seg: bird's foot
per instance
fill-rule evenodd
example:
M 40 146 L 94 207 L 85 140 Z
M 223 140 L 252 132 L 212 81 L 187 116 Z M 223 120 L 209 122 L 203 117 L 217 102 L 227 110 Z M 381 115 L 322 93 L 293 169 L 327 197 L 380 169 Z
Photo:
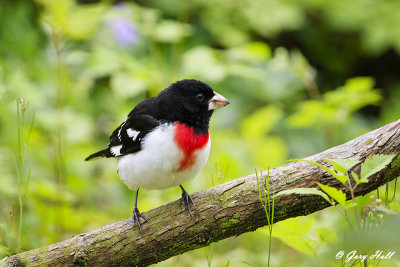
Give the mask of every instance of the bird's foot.
M 185 204 L 186 205 L 190 216 L 192 216 L 191 210 L 190 208 L 190 204 L 193 204 L 191 205 L 196 206 L 190 195 L 183 189 L 182 192 L 182 207 L 184 208 Z
M 147 222 L 148 222 L 144 215 L 139 212 L 138 208 L 135 207 L 133 211 L 132 222 L 133 220 L 133 227 L 137 221 L 137 223 L 139 228 L 139 230 L 141 233 L 141 229 L 140 218 L 142 218 Z

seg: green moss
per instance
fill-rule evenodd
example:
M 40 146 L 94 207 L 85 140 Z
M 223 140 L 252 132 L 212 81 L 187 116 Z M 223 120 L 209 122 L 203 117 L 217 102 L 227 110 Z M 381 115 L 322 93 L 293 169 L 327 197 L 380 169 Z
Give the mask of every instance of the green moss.
M 182 252 L 182 247 L 184 246 L 186 251 L 192 250 L 203 247 L 203 245 L 196 243 L 189 244 L 178 242 L 173 246 L 168 249 L 168 252 L 165 253 L 168 255 L 174 255 L 181 254 Z M 162 256 L 161 258 L 163 258 Z
M 276 213 L 279 215 L 285 215 L 287 211 L 286 208 L 280 210 Z
M 299 170 L 293 169 L 285 169 L 281 171 L 281 172 L 286 175 L 293 174 L 291 175 L 295 174 L 299 172 Z
M 372 144 L 372 139 L 370 138 L 368 138 L 365 143 L 365 145 L 369 145 Z
M 400 157 L 398 154 L 395 159 L 392 161 L 391 165 L 391 169 L 396 169 L 400 168 Z
M 26 266 L 26 264 L 20 260 L 22 259 L 17 255 L 16 256 L 10 257 L 7 263 L 7 266 L 16 267 L 22 267 Z
M 73 262 L 74 264 L 74 266 L 84 267 L 87 266 L 86 259 L 85 257 L 75 257 Z
M 234 219 L 230 219 L 230 220 L 221 224 L 221 228 L 226 229 L 224 228 L 229 228 L 236 225 L 239 221 L 240 220 Z
M 213 217 L 218 220 L 219 219 L 225 216 L 225 214 L 221 213 L 218 214 Z
M 74 255 L 74 259 L 73 262 L 74 266 L 78 266 L 82 267 L 87 266 L 87 261 L 91 258 L 89 254 L 89 251 L 85 250 L 83 250 L 78 252 Z
M 155 232 L 151 235 L 151 239 L 154 240 L 156 240 L 158 236 L 158 234 L 159 233 Z
M 226 189 L 224 193 L 222 193 L 219 197 L 219 199 L 223 208 L 227 208 L 231 202 L 230 199 L 231 201 L 232 196 L 236 196 L 239 194 L 243 194 L 244 188 L 241 185 L 245 183 L 244 181 L 240 181 L 238 182 L 230 187 L 231 188 Z M 250 190 L 250 188 L 246 188 L 249 190 Z
M 286 185 L 295 185 L 301 182 L 301 180 L 299 179 L 287 179 L 285 182 Z
M 220 195 L 219 200 L 221 204 L 222 207 L 225 208 L 226 208 L 227 198 L 223 196 L 225 195 Z
M 192 232 L 200 232 L 204 230 L 205 230 L 205 229 L 204 225 L 200 224 L 196 224 L 187 229 L 187 231 Z

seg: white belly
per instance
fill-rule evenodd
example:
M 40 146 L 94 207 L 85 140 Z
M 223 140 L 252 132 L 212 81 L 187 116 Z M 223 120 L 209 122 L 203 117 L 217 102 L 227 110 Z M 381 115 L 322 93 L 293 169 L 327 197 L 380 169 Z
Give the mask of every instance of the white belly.
M 141 187 L 148 190 L 159 189 L 163 189 L 180 185 L 186 181 L 195 177 L 198 173 L 205 165 L 209 156 L 211 142 L 210 137 L 205 147 L 194 152 L 197 157 L 195 163 L 189 168 L 179 171 L 180 162 L 184 154 L 172 140 L 174 139 L 174 124 L 165 124 L 158 127 L 148 134 L 143 141 L 142 146 L 142 150 L 136 153 L 125 155 L 120 158 L 118 164 L 118 173 L 122 181 L 130 190 L 136 190 Z

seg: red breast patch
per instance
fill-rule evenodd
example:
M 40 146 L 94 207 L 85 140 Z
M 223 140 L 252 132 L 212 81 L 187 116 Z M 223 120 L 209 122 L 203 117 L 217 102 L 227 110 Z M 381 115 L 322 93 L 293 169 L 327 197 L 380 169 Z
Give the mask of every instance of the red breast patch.
M 193 127 L 189 127 L 185 124 L 181 123 L 178 123 L 175 128 L 174 141 L 182 151 L 184 155 L 180 162 L 179 168 L 177 172 L 182 171 L 192 167 L 194 164 L 197 158 L 196 150 L 202 149 L 208 143 L 209 137 L 209 133 L 203 134 L 197 134 L 193 132 Z

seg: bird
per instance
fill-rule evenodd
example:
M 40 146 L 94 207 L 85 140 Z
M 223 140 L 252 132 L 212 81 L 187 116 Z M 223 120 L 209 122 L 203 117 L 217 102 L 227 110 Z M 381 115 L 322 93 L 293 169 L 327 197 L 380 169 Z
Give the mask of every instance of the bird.
M 226 98 L 216 92 L 207 84 L 201 81 L 193 79 L 184 79 L 171 84 L 154 97 L 149 98 L 136 105 L 128 115 L 126 120 L 117 127 L 111 134 L 107 148 L 92 154 L 85 159 L 87 161 L 98 158 L 118 158 L 117 173 L 123 183 L 132 191 L 136 191 L 134 207 L 132 215 L 133 226 L 137 223 L 140 233 L 142 230 L 140 218 L 148 222 L 144 215 L 138 210 L 138 196 L 140 187 L 147 190 L 160 190 L 172 187 L 179 186 L 182 192 L 182 208 L 186 206 L 190 216 L 192 216 L 190 206 L 195 204 L 192 198 L 183 187 L 182 183 L 195 177 L 205 165 L 209 157 L 211 142 L 209 132 L 209 123 L 214 110 L 225 106 L 230 103 Z

